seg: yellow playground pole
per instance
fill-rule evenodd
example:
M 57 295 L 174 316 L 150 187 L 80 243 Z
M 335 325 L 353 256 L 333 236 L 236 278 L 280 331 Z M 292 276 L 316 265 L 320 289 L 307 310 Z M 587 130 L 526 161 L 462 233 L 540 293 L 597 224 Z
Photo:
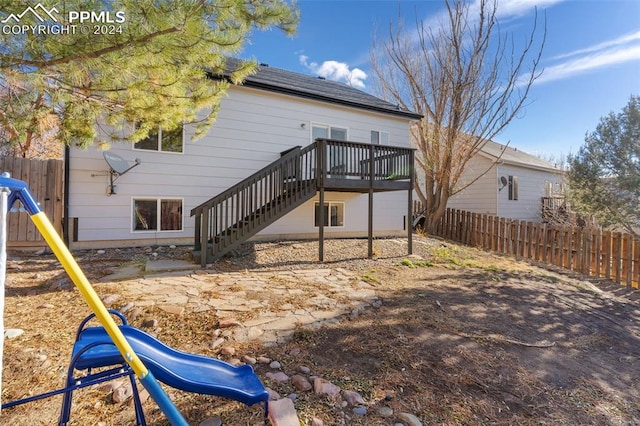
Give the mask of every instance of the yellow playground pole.
M 173 426 L 187 426 L 189 425 L 150 371 L 144 365 L 132 348 L 73 257 L 45 214 L 39 207 L 29 190 L 25 182 L 3 176 L 0 179 L 0 188 L 7 188 L 12 191 L 9 201 L 9 207 L 18 199 L 29 213 L 33 222 L 68 274 L 103 327 L 111 338 L 126 362 L 130 365 L 139 380 L 143 385 Z

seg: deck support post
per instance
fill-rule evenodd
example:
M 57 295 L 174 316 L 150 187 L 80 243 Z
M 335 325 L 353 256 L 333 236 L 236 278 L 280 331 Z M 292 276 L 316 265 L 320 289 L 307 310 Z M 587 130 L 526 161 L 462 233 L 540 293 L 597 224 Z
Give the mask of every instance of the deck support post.
M 413 233 L 413 198 L 412 198 L 415 181 L 414 159 L 415 151 L 411 150 L 409 156 L 409 172 L 410 186 L 408 190 L 408 200 L 407 221 L 408 255 L 413 254 L 413 243 L 412 239 Z
M 374 145 L 372 142 L 370 146 L 369 159 L 369 182 L 368 205 L 368 257 L 369 259 L 373 258 L 373 204 L 374 182 L 374 174 L 375 170 L 374 157 L 375 154 L 374 149 Z
M 319 227 L 319 261 L 324 263 L 324 222 L 325 218 L 324 211 L 324 205 L 325 193 L 324 188 L 321 187 L 319 193 L 319 209 L 318 213 Z
M 325 216 L 324 212 L 325 196 L 324 182 L 326 166 L 326 145 L 323 140 L 316 140 L 316 145 L 317 177 L 319 189 L 319 210 L 317 214 L 319 222 L 318 226 L 319 232 L 319 261 L 324 263 L 324 226 Z

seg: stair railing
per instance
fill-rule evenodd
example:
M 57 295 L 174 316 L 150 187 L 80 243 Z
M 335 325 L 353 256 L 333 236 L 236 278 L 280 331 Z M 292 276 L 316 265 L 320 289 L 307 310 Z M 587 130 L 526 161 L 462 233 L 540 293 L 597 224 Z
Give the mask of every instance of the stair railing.
M 272 223 L 288 211 L 305 201 L 317 191 L 316 174 L 315 143 L 304 148 L 297 147 L 287 151 L 277 160 L 258 171 L 242 181 L 191 210 L 191 215 L 196 216 L 195 221 L 196 232 L 195 239 L 195 250 L 200 252 L 202 266 L 206 265 L 207 261 L 220 256 Z

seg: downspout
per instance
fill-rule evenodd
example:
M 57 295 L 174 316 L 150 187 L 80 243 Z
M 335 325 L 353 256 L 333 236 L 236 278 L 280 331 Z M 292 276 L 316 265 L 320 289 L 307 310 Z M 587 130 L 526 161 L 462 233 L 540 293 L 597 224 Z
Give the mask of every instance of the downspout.
M 71 223 L 69 215 L 69 193 L 70 177 L 69 179 L 70 171 L 70 147 L 65 144 L 64 154 L 63 193 L 63 241 L 68 248 L 70 245 L 70 223 Z

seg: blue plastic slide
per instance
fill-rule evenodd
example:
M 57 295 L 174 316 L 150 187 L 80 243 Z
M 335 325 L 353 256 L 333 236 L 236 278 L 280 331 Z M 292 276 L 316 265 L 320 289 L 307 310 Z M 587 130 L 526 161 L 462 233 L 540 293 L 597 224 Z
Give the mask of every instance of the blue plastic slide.
M 217 359 L 179 351 L 170 347 L 143 331 L 130 325 L 121 325 L 119 328 L 135 352 L 156 378 L 170 387 L 190 392 L 224 397 L 239 401 L 249 406 L 262 402 L 266 404 L 269 398 L 269 394 L 250 365 L 235 366 Z M 96 343 L 103 343 L 90 348 L 78 358 L 74 368 L 80 370 L 117 364 L 122 362 L 122 357 L 103 327 L 87 327 L 79 333 L 73 352 L 73 356 L 87 346 Z

